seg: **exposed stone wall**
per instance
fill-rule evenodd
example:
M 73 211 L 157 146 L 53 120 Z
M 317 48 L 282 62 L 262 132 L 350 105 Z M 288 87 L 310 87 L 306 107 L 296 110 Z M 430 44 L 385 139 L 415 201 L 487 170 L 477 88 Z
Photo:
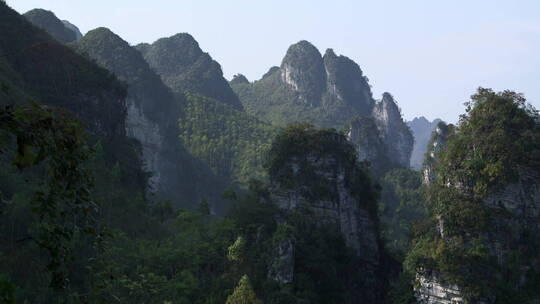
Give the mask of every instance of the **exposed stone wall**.
M 458 286 L 442 281 L 439 274 L 434 271 L 427 271 L 417 275 L 416 280 L 419 285 L 415 290 L 418 303 L 425 304 L 460 304 L 465 302 Z
M 400 166 L 406 168 L 408 168 L 410 164 L 410 160 L 414 143 L 414 139 L 408 127 L 402 119 L 400 110 L 393 98 L 389 93 L 384 93 L 382 99 L 374 106 L 372 114 L 387 149 L 390 159 Z
M 356 251 L 359 257 L 374 269 L 379 264 L 379 248 L 378 233 L 375 220 L 365 206 L 365 202 L 360 201 L 353 196 L 346 184 L 344 170 L 336 160 L 331 157 L 324 157 L 320 158 L 308 158 L 316 168 L 333 168 L 333 170 L 316 170 L 315 175 L 323 176 L 334 192 L 333 199 L 314 199 L 306 198 L 303 194 L 303 185 L 293 189 L 283 189 L 274 184 L 272 191 L 272 200 L 277 204 L 279 208 L 286 211 L 301 210 L 307 215 L 313 218 L 313 223 L 337 225 L 347 245 Z M 287 282 L 292 281 L 292 274 L 294 263 L 289 262 L 294 259 L 294 249 L 289 248 L 291 244 L 287 241 L 279 245 L 278 254 L 273 263 L 278 266 L 273 266 L 269 276 L 280 282 Z M 299 165 L 292 164 L 292 169 L 296 172 L 300 170 Z
M 127 102 L 126 125 L 126 132 L 128 136 L 136 139 L 142 144 L 142 158 L 145 171 L 153 173 L 149 180 L 149 187 L 156 190 L 160 183 L 161 176 L 160 171 L 158 168 L 159 156 L 163 143 L 163 137 L 157 124 L 147 118 L 142 108 L 138 107 L 136 103 L 132 99 L 128 99 Z

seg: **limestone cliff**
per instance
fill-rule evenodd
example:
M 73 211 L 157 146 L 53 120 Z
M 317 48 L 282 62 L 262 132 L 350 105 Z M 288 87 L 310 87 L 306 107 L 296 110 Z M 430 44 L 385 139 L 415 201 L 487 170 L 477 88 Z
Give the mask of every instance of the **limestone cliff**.
M 384 93 L 382 99 L 376 103 L 373 109 L 373 116 L 378 129 L 383 139 L 384 144 L 387 148 L 388 154 L 391 158 L 391 160 L 401 167 L 408 168 L 413 147 L 414 139 L 409 128 L 402 119 L 401 112 L 390 93 Z
M 323 58 L 324 62 L 325 70 L 327 76 L 326 89 L 327 95 L 324 101 L 324 107 L 329 108 L 336 104 L 342 103 L 347 104 L 350 108 L 354 109 L 363 115 L 369 115 L 374 103 L 370 87 L 367 79 L 364 75 L 358 64 L 349 58 L 343 55 L 337 56 L 332 49 L 327 49 Z
M 388 169 L 389 165 L 389 156 L 386 147 L 373 118 L 364 116 L 358 116 L 351 121 L 346 127 L 346 133 L 348 140 L 352 143 L 356 150 L 358 159 L 361 161 L 368 161 L 370 164 L 370 168 L 371 172 L 378 176 Z
M 372 162 L 375 167 L 391 161 L 393 166 L 408 167 L 414 140 L 393 98 L 389 93 L 385 93 L 381 101 L 377 103 L 373 98 L 370 86 L 359 65 L 346 56 L 338 55 L 331 49 L 327 49 L 323 57 L 316 47 L 307 41 L 303 40 L 290 46 L 279 67 L 273 67 L 259 80 L 250 83 L 243 81 L 230 82 L 248 113 L 278 125 L 284 125 L 294 122 L 309 122 L 321 127 L 345 128 L 354 137 L 353 143 L 357 146 L 360 159 Z M 361 139 L 356 130 L 349 129 L 352 120 L 359 116 L 373 118 L 376 124 L 371 123 L 369 118 L 355 121 L 353 129 L 361 128 L 371 134 Z M 384 156 L 379 153 L 381 149 L 379 140 L 387 151 Z M 386 160 L 374 160 L 380 156 Z M 377 147 L 367 147 L 373 143 Z M 374 134 L 380 138 L 375 140 Z M 360 140 L 364 142 L 354 142 Z
M 316 47 L 307 41 L 303 40 L 289 47 L 279 67 L 272 67 L 261 79 L 249 84 L 243 83 L 231 84 L 248 113 L 278 125 L 285 125 L 293 122 L 304 121 L 313 123 L 318 126 L 339 128 L 356 115 L 370 115 L 374 102 L 368 81 L 359 66 L 352 60 L 342 55 L 336 55 L 333 50 L 328 49 L 323 56 Z
M 368 284 L 376 284 L 375 273 L 380 262 L 381 254 L 374 193 L 369 176 L 363 167 L 358 166 L 355 150 L 347 141 L 346 137 L 332 131 L 311 129 L 300 126 L 288 128 L 290 134 L 284 137 L 278 137 L 272 148 L 269 170 L 271 185 L 271 200 L 276 203 L 283 214 L 279 221 L 287 223 L 297 214 L 313 225 L 336 231 L 361 262 L 361 266 L 367 273 L 371 273 L 373 281 Z M 269 276 L 280 283 L 289 283 L 295 275 L 291 272 L 294 267 L 294 239 L 283 238 L 277 244 L 276 253 Z M 370 297 L 374 297 L 375 291 L 371 290 Z
M 325 88 L 326 76 L 323 59 L 317 48 L 307 41 L 301 41 L 296 44 L 290 46 L 281 64 L 280 71 L 281 81 L 288 86 L 294 91 L 298 93 L 298 98 L 300 102 L 310 106 L 319 106 L 321 102 L 321 98 Z
M 358 255 L 367 262 L 373 265 L 377 265 L 379 256 L 378 237 L 376 226 L 376 221 L 370 213 L 369 209 L 361 199 L 355 198 L 347 184 L 345 173 L 347 168 L 332 156 L 320 157 L 311 155 L 303 159 L 291 159 L 289 164 L 293 171 L 293 175 L 302 175 L 304 169 L 302 164 L 306 161 L 315 168 L 313 179 L 321 180 L 329 192 L 327 197 L 311 197 L 306 193 L 309 182 L 304 183 L 300 182 L 295 188 L 286 190 L 278 186 L 272 191 L 275 195 L 275 199 L 279 207 L 284 210 L 303 209 L 312 216 L 315 222 L 338 225 L 342 235 L 347 245 L 355 250 Z M 332 168 L 334 170 L 326 170 Z
M 181 105 L 185 102 L 180 94 L 175 96 L 162 82 L 159 76 L 152 71 L 140 53 L 117 35 L 105 28 L 99 28 L 89 32 L 80 40 L 72 45 L 79 52 L 87 55 L 99 64 L 113 73 L 128 84 L 127 108 L 125 126 L 127 135 L 136 139 L 141 143 L 144 169 L 152 174 L 149 181 L 150 192 L 161 198 L 171 199 L 175 202 L 181 202 L 188 199 L 196 203 L 204 195 L 210 198 L 218 196 L 220 184 L 211 177 L 210 171 L 200 164 L 186 152 L 179 139 L 177 121 L 181 114 Z M 215 187 L 211 189 L 205 189 L 205 182 L 213 182 Z

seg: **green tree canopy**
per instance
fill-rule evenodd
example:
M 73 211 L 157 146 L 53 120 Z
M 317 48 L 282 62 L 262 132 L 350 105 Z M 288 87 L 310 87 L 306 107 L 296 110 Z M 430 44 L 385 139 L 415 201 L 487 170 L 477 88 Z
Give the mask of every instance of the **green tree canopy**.
M 252 287 L 248 275 L 243 275 L 238 284 L 231 295 L 227 298 L 226 304 L 262 304 L 263 302 L 258 299 Z

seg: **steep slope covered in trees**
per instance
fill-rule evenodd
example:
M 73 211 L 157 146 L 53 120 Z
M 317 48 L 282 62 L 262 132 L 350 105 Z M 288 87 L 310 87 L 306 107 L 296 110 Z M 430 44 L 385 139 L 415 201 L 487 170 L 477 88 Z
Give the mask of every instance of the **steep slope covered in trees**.
M 178 121 L 180 138 L 188 150 L 195 156 L 210 166 L 217 175 L 225 180 L 246 186 L 251 178 L 265 179 L 266 175 L 262 166 L 272 139 L 276 133 L 276 128 L 223 103 L 200 95 L 187 94 L 187 103 Z
M 455 128 L 441 128 L 442 132 L 436 133 L 434 142 L 445 144 L 430 155 L 429 171 L 427 196 L 430 218 L 415 235 L 412 248 L 405 261 L 409 272 L 417 274 L 417 298 L 428 303 L 472 302 L 497 303 L 536 303 L 540 298 L 537 287 L 540 274 L 540 244 L 538 223 L 540 215 L 540 129 L 538 112 L 525 102 L 521 95 L 508 91 L 497 93 L 487 89 L 479 89 L 468 104 L 467 111 Z
M 216 177 L 205 164 L 190 155 L 185 149 L 178 138 L 179 131 L 177 123 L 177 119 L 182 115 L 182 108 L 187 103 L 183 95 L 175 95 L 162 82 L 159 76 L 152 71 L 140 53 L 126 42 L 106 28 L 98 28 L 87 33 L 83 38 L 72 45 L 78 52 L 85 54 L 126 82 L 128 86 L 126 122 L 126 131 L 129 136 L 138 140 L 142 146 L 142 157 L 145 164 L 145 169 L 152 174 L 149 181 L 150 189 L 160 198 L 171 200 L 177 206 L 187 207 L 192 206 L 200 201 L 205 197 L 209 199 L 214 206 L 220 202 L 220 196 L 225 184 Z
M 5 277 L 17 286 L 16 302 L 51 303 L 66 299 L 68 294 L 88 293 L 92 274 L 89 267 L 95 266 L 89 259 L 97 254 L 92 242 L 106 235 L 97 232 L 104 225 L 132 234 L 144 232 L 150 218 L 143 210 L 148 207 L 143 199 L 147 176 L 141 168 L 138 143 L 128 138 L 125 132 L 125 87 L 112 74 L 79 55 L 27 21 L 4 3 L 0 3 L 0 67 L 1 105 L 16 104 L 16 108 L 8 107 L 2 109 L 2 123 L 13 122 L 2 126 L 2 136 L 0 161 L 1 199 L 1 248 L 0 279 L 2 286 L 12 286 L 4 281 Z M 84 219 L 72 214 L 70 210 L 97 217 L 90 230 L 83 227 Z M 89 199 L 97 204 L 81 204 L 80 199 Z M 69 147 L 80 147 L 84 154 L 77 153 Z M 10 159 L 14 157 L 22 166 L 17 166 Z M 85 181 L 84 185 L 76 184 L 82 177 Z M 70 141 L 78 144 L 70 146 Z
M 220 65 L 211 58 L 209 54 L 202 51 L 197 42 L 192 36 L 186 33 L 182 33 L 169 37 L 160 39 L 151 44 L 142 43 L 136 46 L 154 71 L 162 77 L 163 81 L 177 93 L 187 92 L 200 94 L 214 99 L 227 104 L 237 109 L 242 109 L 242 105 L 224 77 Z
M 34 9 L 29 11 L 24 14 L 25 18 L 35 25 L 41 28 L 49 33 L 53 37 L 59 41 L 65 43 L 71 42 L 76 40 L 80 38 L 80 33 L 78 29 L 66 21 L 62 21 L 56 17 L 53 12 L 41 9 Z

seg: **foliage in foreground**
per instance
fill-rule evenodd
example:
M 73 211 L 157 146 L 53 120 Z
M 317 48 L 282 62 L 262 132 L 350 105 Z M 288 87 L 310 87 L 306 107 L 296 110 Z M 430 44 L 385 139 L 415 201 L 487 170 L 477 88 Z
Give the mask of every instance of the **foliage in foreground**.
M 436 153 L 434 167 L 436 179 L 428 188 L 426 197 L 430 216 L 424 223 L 416 226 L 411 250 L 406 257 L 405 266 L 412 275 L 421 268 L 439 271 L 445 279 L 460 286 L 467 300 L 483 299 L 498 303 L 527 303 L 540 296 L 537 288 L 539 273 L 537 265 L 540 252 L 540 243 L 535 229 L 531 222 L 537 220 L 528 213 L 506 207 L 500 202 L 495 206 L 487 206 L 486 199 L 498 194 L 506 186 L 519 181 L 526 176 L 533 179 L 532 183 L 539 183 L 540 157 L 540 133 L 538 112 L 529 105 L 521 95 L 508 91 L 496 93 L 488 89 L 479 89 L 467 105 L 467 113 L 461 116 L 458 127 L 450 128 L 445 149 Z M 529 271 L 523 271 L 523 267 L 529 267 Z

